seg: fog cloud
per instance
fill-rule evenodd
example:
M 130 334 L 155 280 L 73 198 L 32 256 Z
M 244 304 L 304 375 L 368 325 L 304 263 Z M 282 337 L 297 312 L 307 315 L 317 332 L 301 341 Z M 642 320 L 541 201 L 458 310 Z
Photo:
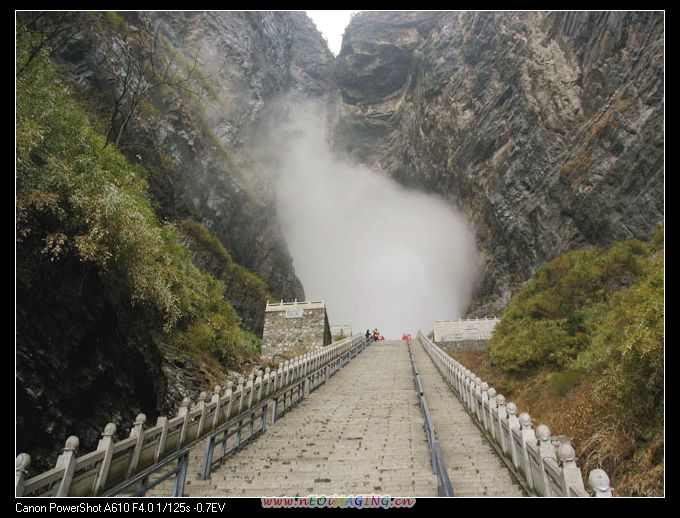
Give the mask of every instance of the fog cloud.
M 457 318 L 464 312 L 469 301 L 477 256 L 472 235 L 464 218 L 440 198 L 404 188 L 394 181 L 363 167 L 349 164 L 333 154 L 328 141 L 320 108 L 312 104 L 288 103 L 280 110 L 276 123 L 270 126 L 264 137 L 265 161 L 270 164 L 277 197 L 277 208 L 297 274 L 303 284 L 308 300 L 325 299 L 331 324 L 350 323 L 356 333 L 377 327 L 386 338 L 399 338 L 403 332 L 430 331 L 434 320 Z

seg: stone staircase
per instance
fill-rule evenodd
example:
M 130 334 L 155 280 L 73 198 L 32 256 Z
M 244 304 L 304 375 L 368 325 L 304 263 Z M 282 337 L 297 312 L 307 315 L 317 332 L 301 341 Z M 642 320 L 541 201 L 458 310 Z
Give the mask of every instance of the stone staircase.
M 424 392 L 454 491 L 454 496 L 523 496 L 522 490 L 502 461 L 474 423 L 460 402 L 451 390 L 418 340 L 412 340 L 413 352 L 419 371 Z
M 203 444 L 197 445 L 191 453 L 185 496 L 305 496 L 309 494 L 388 494 L 394 496 L 437 496 L 436 478 L 432 471 L 428 446 L 413 380 L 408 351 L 403 341 L 385 341 L 372 343 L 363 353 L 281 419 L 268 427 L 267 431 L 237 454 L 227 458 L 223 466 L 214 469 L 209 480 L 200 480 L 199 474 L 203 458 Z M 171 480 L 148 493 L 152 496 L 168 494 Z

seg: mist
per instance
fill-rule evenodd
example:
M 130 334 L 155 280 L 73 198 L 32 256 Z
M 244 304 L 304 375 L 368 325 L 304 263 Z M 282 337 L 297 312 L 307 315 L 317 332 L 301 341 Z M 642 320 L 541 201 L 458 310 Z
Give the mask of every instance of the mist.
M 469 302 L 477 258 L 474 238 L 464 218 L 439 197 L 404 188 L 394 181 L 364 167 L 348 163 L 332 153 L 321 107 L 310 102 L 293 104 L 284 102 L 261 136 L 263 155 L 270 168 L 277 201 L 277 210 L 297 274 L 303 284 L 307 300 L 325 300 L 330 324 L 351 324 L 354 333 L 378 328 L 385 338 L 400 338 L 403 333 L 429 332 L 434 321 L 461 317 Z

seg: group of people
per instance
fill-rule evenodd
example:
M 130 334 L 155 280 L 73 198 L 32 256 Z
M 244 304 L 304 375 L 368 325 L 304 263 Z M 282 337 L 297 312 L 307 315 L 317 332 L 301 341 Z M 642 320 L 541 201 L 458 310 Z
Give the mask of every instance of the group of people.
M 385 341 L 384 337 L 380 334 L 377 328 L 375 328 L 372 334 L 367 328 L 365 336 L 367 341 L 368 342 L 381 340 Z
M 367 328 L 365 335 L 366 340 L 368 343 L 380 340 L 384 341 L 385 339 L 380 333 L 376 327 L 372 333 Z M 407 342 L 412 340 L 411 333 L 404 333 L 402 336 L 402 340 L 407 341 Z

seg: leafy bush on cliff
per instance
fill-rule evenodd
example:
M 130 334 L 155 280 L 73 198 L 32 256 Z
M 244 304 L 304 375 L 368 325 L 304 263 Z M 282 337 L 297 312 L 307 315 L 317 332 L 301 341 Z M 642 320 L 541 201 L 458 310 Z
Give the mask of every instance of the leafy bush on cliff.
M 487 357 L 476 366 L 482 376 L 536 419 L 549 424 L 554 433 L 564 433 L 574 437 L 585 472 L 598 466 L 608 471 L 618 495 L 663 495 L 664 299 L 664 227 L 660 227 L 648 244 L 635 240 L 616 242 L 609 249 L 591 248 L 569 252 L 553 260 L 538 272 L 512 300 L 494 332 Z
M 490 354 L 493 364 L 510 373 L 519 373 L 544 366 L 559 368 L 567 365 L 592 345 L 594 333 L 602 329 L 604 316 L 617 305 L 614 295 L 644 277 L 648 269 L 648 247 L 640 241 L 631 240 L 616 243 L 608 250 L 592 247 L 567 253 L 555 259 L 539 271 L 512 300 L 494 333 Z
M 16 151 L 17 228 L 19 275 L 23 280 L 31 277 L 31 269 L 41 269 L 53 276 L 81 275 L 65 265 L 80 264 L 95 272 L 105 288 L 101 296 L 118 309 L 121 326 L 135 326 L 150 336 L 155 333 L 161 342 L 179 344 L 208 353 L 224 364 L 230 363 L 231 351 L 244 345 L 254 350 L 258 339 L 239 327 L 239 319 L 229 302 L 224 298 L 225 288 L 221 282 L 196 267 L 188 250 L 180 243 L 177 231 L 171 224 L 159 222 L 150 203 L 142 168 L 129 162 L 112 146 L 105 146 L 104 137 L 92 128 L 85 113 L 77 104 L 73 94 L 50 64 L 45 49 L 32 56 L 36 37 L 19 27 L 17 38 L 17 57 L 18 67 L 16 109 L 17 114 Z M 29 321 L 40 317 L 21 307 L 21 316 Z M 31 285 L 32 290 L 51 290 L 50 285 Z
M 183 235 L 186 246 L 194 252 L 194 261 L 223 282 L 225 286 L 225 297 L 231 301 L 241 320 L 243 326 L 257 335 L 262 335 L 264 323 L 264 309 L 268 300 L 273 300 L 267 289 L 266 283 L 256 275 L 234 261 L 229 253 L 218 239 L 216 235 L 199 223 L 191 220 L 183 220 L 180 224 L 179 229 Z

